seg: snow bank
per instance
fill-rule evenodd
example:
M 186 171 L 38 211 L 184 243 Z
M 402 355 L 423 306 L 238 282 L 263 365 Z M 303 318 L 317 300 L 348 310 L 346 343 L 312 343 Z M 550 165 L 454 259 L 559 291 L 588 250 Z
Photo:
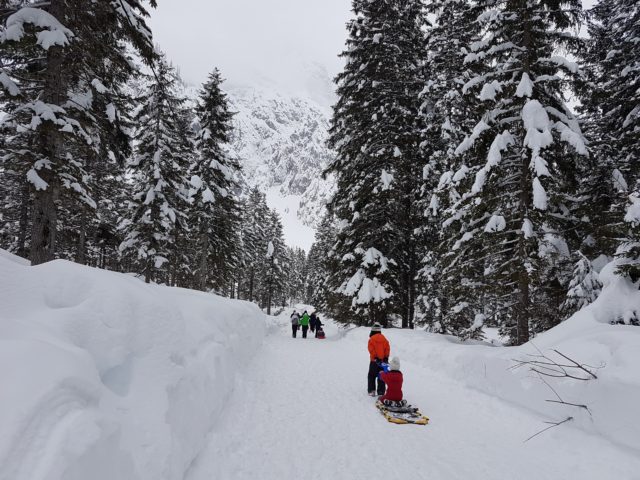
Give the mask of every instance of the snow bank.
M 257 349 L 265 334 L 264 314 L 254 305 L 187 290 L 147 285 L 130 276 L 89 268 L 63 261 L 32 267 L 21 265 L 0 251 L 0 426 L 0 480 L 115 480 L 154 480 L 183 478 L 186 470 L 205 444 L 206 438 L 232 392 L 237 371 Z
M 634 312 L 640 312 L 640 293 L 637 286 L 613 274 L 616 264 L 609 264 L 601 274 L 605 288 L 598 300 L 563 323 L 520 347 L 504 347 L 481 342 L 461 342 L 452 337 L 423 332 L 393 329 L 384 331 L 392 346 L 392 355 L 398 355 L 404 364 L 414 363 L 454 379 L 470 387 L 532 411 L 540 416 L 540 430 L 547 426 L 543 421 L 561 421 L 570 416 L 575 419 L 562 428 L 576 427 L 591 434 L 599 435 L 616 445 L 631 450 L 640 456 L 640 410 L 637 403 L 640 398 L 640 327 L 628 325 L 611 325 L 612 321 L 623 321 Z M 583 409 L 549 402 L 558 399 L 552 390 L 536 374 L 526 367 L 512 369 L 517 360 L 528 360 L 541 352 L 562 363 L 569 363 L 556 354 L 555 349 L 580 363 L 589 365 L 598 378 L 587 381 L 544 377 L 565 402 L 588 406 L 590 413 Z M 368 329 L 358 329 L 347 336 L 361 344 L 366 341 Z M 407 384 L 420 379 L 404 378 Z
M 5 250 L 0 249 L 0 261 L 5 260 L 25 266 L 30 265 L 30 263 L 28 260 L 21 257 L 15 255 Z

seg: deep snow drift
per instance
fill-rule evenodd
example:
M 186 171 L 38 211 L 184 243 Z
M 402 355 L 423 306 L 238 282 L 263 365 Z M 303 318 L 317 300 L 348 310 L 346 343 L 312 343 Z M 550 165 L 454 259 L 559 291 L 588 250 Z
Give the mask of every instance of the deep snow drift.
M 263 314 L 255 305 L 186 290 L 147 285 L 132 276 L 97 270 L 63 261 L 32 267 L 0 250 L 0 424 L 0 480 L 178 480 L 205 444 L 206 438 L 232 392 L 237 371 L 253 356 L 262 341 L 266 330 Z

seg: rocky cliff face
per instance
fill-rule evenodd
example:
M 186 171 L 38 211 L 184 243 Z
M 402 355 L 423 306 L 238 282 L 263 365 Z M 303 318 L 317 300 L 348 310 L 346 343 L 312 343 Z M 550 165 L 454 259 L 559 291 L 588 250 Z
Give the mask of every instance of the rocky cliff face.
M 232 150 L 241 159 L 244 169 L 244 180 L 249 187 L 257 186 L 265 192 L 276 189 L 282 197 L 294 196 L 299 197 L 298 218 L 305 225 L 314 227 L 318 224 L 325 204 L 332 192 L 332 181 L 321 179 L 321 174 L 333 157 L 326 145 L 329 125 L 330 109 L 314 100 L 296 95 L 286 95 L 264 87 L 232 87 L 228 91 L 231 108 L 236 114 L 234 118 L 235 131 Z

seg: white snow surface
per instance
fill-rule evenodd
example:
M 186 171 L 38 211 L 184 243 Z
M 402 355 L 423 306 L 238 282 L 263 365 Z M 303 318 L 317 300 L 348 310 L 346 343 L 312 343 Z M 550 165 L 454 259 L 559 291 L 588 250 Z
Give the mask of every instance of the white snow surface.
M 625 221 L 634 225 L 640 224 L 640 195 L 636 193 L 629 196 L 630 203 L 627 212 L 625 216 Z
M 640 412 L 636 406 L 640 393 L 640 327 L 609 324 L 640 309 L 638 286 L 614 274 L 615 262 L 602 269 L 603 293 L 592 305 L 523 347 L 503 347 L 495 331 L 485 326 L 492 342 L 467 341 L 417 330 L 385 329 L 392 355 L 400 358 L 405 379 L 403 393 L 431 419 L 428 426 L 392 425 L 381 416 L 366 393 L 368 328 L 341 329 L 321 314 L 328 338 L 291 338 L 288 309 L 266 321 L 256 306 L 191 291 L 146 285 L 135 277 L 100 271 L 60 261 L 32 268 L 4 253 L 0 257 L 0 380 L 5 388 L 0 391 L 0 480 L 165 480 L 282 480 L 307 479 L 317 480 L 389 478 L 454 480 L 637 479 L 640 468 Z M 553 349 L 594 368 L 597 380 L 546 379 L 566 402 L 587 405 L 591 411 L 549 402 L 557 397 L 531 370 L 510 368 L 515 361 L 540 352 L 553 357 Z M 524 442 L 552 421 L 561 421 L 570 416 L 574 420 Z M 297 311 L 314 310 L 310 305 L 297 305 Z
M 232 479 L 236 480 L 353 479 L 389 478 L 455 480 L 530 480 L 572 478 L 584 480 L 601 480 L 605 478 L 635 479 L 640 465 L 640 441 L 637 437 L 639 414 L 634 406 L 640 386 L 636 373 L 640 329 L 600 324 L 587 312 L 537 339 L 536 345 L 542 349 L 556 348 L 583 361 L 608 363 L 595 382 L 559 382 L 555 388 L 569 400 L 578 400 L 591 406 L 593 417 L 545 402 L 551 392 L 524 370 L 511 371 L 512 360 L 535 351 L 532 345 L 517 348 L 501 347 L 499 341 L 461 343 L 447 336 L 396 329 L 383 331 L 391 343 L 391 353 L 401 358 L 405 397 L 431 418 L 428 426 L 390 425 L 374 408 L 374 400 L 366 395 L 367 352 L 368 328 L 342 330 L 323 317 L 327 340 L 291 338 L 288 309 L 273 320 L 272 329 L 260 353 L 252 361 L 221 421 L 211 431 L 210 442 L 184 480 Z M 551 430 L 525 443 L 526 439 L 547 426 L 542 422 L 563 419 L 568 412 L 576 418 L 573 422 Z
M 10 261 L 19 265 L 21 265 L 25 266 L 30 265 L 29 261 L 21 257 L 15 255 L 5 250 L 1 249 L 0 250 L 0 261 Z
M 504 216 L 500 215 L 492 215 L 484 230 L 487 233 L 504 231 L 507 225 Z
M 0 249 L 0 385 L 0 480 L 179 480 L 203 447 L 213 425 L 217 422 L 232 391 L 237 373 L 263 342 L 266 326 L 262 312 L 254 305 L 187 290 L 145 284 L 133 276 L 94 269 L 59 260 L 35 268 Z
M 534 178 L 532 183 L 533 195 L 533 202 L 535 207 L 540 210 L 546 210 L 548 203 L 548 197 L 546 191 L 543 186 L 538 177 Z
M 529 76 L 526 72 L 523 72 L 521 79 L 516 91 L 516 96 L 521 97 L 531 97 L 532 95 L 534 85 Z

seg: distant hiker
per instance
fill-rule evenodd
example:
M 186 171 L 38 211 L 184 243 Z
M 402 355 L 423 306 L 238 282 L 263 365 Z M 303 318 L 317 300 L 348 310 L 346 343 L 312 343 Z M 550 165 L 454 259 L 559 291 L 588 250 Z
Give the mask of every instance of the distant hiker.
M 390 354 L 390 346 L 388 341 L 381 332 L 382 329 L 380 324 L 376 322 L 373 326 L 370 335 L 368 343 L 368 350 L 370 354 L 370 362 L 368 376 L 368 393 L 371 397 L 376 395 L 376 379 L 377 381 L 377 395 L 385 395 L 385 382 L 377 376 L 382 369 L 381 363 L 388 362 L 388 358 Z
M 392 357 L 388 365 L 384 365 L 383 371 L 379 373 L 379 377 L 386 385 L 386 392 L 383 396 L 379 398 L 380 403 L 386 401 L 384 400 L 395 402 L 401 402 L 403 398 L 402 388 L 403 382 L 403 375 L 400 369 L 400 362 L 398 357 Z
M 307 338 L 307 332 L 309 328 L 310 318 L 306 310 L 305 310 L 300 320 L 300 324 L 302 328 L 302 332 L 303 338 Z
M 316 338 L 320 338 L 319 333 L 320 332 L 322 332 L 323 337 L 321 338 L 324 338 L 324 333 L 323 328 L 322 330 L 323 325 L 320 320 L 320 316 L 316 316 Z
M 300 316 L 294 309 L 294 311 L 290 318 L 291 318 L 292 332 L 292 337 L 295 338 L 297 337 L 297 333 L 300 323 Z
M 317 317 L 315 312 L 313 312 L 310 316 L 310 329 L 312 333 L 316 330 L 317 326 Z

